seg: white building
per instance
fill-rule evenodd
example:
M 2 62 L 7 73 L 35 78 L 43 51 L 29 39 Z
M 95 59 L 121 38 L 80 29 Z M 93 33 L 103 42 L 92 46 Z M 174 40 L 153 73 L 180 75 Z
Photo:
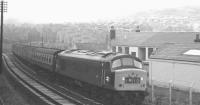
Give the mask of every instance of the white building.
M 151 80 L 155 81 L 155 84 L 160 85 L 169 85 L 167 84 L 171 81 L 174 85 L 175 87 L 179 88 L 188 89 L 188 87 L 192 87 L 197 90 L 200 91 L 200 43 L 196 43 L 192 44 L 183 44 L 169 45 L 168 47 L 164 48 L 156 53 L 156 54 L 151 56 L 149 60 L 149 72 L 150 82 L 151 84 Z

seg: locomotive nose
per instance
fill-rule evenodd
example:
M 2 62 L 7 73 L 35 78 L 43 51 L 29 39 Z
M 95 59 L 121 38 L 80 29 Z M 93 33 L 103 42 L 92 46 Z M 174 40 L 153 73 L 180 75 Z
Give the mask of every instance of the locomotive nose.
M 138 91 L 145 91 L 146 89 L 146 82 L 147 78 L 146 73 L 147 75 L 146 71 L 139 69 L 121 69 L 123 70 L 119 70 L 115 71 L 115 81 L 114 86 L 116 90 L 128 90 L 135 91 L 133 90 Z

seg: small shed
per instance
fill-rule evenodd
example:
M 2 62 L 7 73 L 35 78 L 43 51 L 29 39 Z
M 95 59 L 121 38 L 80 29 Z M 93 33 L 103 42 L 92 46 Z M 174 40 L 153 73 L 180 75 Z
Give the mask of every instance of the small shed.
M 149 63 L 149 73 L 150 81 L 148 82 L 152 83 L 152 81 L 158 85 L 165 85 L 169 84 L 170 80 L 174 85 L 174 86 L 180 88 L 184 88 L 184 89 L 192 86 L 195 89 L 200 90 L 200 43 L 195 43 L 191 44 L 180 44 L 170 45 L 162 49 L 158 50 L 155 54 L 150 56 Z

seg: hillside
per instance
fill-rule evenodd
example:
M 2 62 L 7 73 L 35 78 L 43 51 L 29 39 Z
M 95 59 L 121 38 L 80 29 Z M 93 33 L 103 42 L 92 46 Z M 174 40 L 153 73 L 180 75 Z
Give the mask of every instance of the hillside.
M 200 8 L 198 7 L 181 7 L 179 8 L 173 8 L 161 10 L 153 11 L 148 11 L 140 12 L 122 19 L 116 21 L 114 22 L 119 23 L 119 26 L 124 25 L 129 26 L 129 28 L 134 27 L 136 24 L 141 26 L 144 27 L 151 27 L 148 29 L 144 28 L 141 30 L 146 31 L 185 31 L 200 31 Z M 130 24 L 134 24 L 134 25 L 130 26 Z M 150 30 L 151 29 L 153 30 Z

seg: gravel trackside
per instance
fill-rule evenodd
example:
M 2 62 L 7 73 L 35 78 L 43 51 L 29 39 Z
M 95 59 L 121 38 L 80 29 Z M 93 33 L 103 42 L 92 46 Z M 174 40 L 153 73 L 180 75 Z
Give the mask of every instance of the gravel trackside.
M 10 81 L 7 80 L 6 75 L 5 77 L 3 72 L 1 75 L 0 73 L 0 98 L 2 99 L 3 105 L 31 105 L 25 100 L 23 100 L 25 99 L 21 96 L 19 91 L 16 90 L 18 89 L 14 88 L 16 87 L 12 85 Z

